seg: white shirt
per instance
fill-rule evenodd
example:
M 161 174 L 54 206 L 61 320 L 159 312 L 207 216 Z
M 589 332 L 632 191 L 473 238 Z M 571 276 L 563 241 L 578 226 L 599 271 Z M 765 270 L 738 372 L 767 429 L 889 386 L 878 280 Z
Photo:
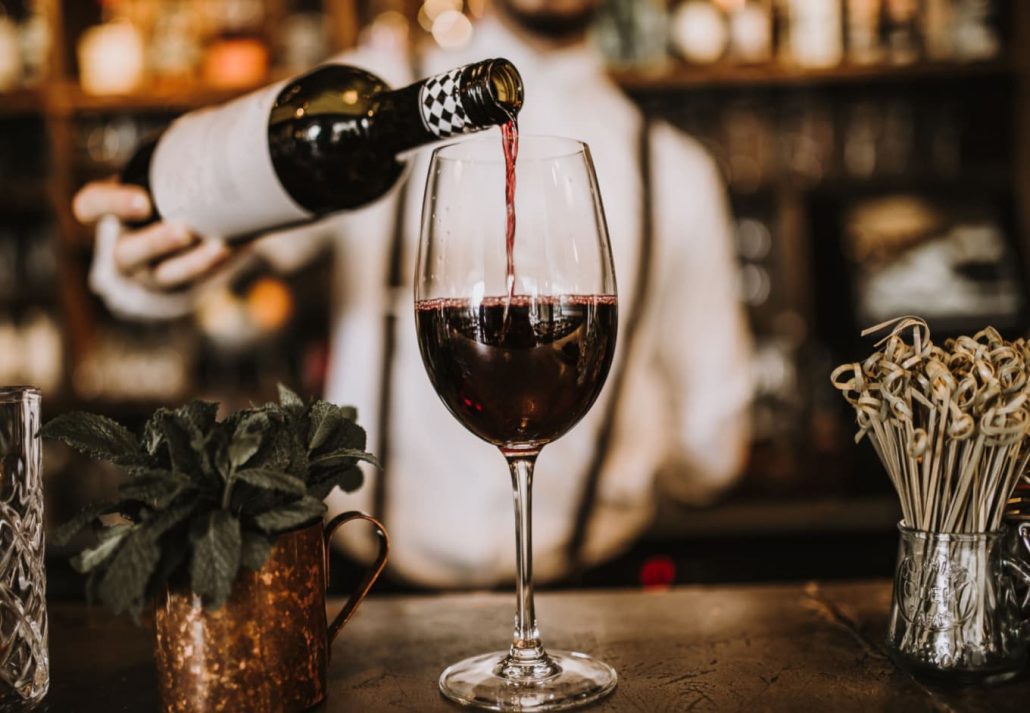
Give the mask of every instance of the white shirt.
M 715 163 L 695 141 L 662 124 L 652 132 L 654 238 L 648 307 L 638 330 L 583 555 L 592 564 L 616 555 L 646 527 L 653 511 L 655 474 L 689 500 L 704 500 L 736 479 L 747 446 L 747 405 L 750 397 L 749 339 L 737 296 L 729 212 Z M 388 308 L 398 315 L 393 373 L 387 507 L 383 516 L 393 543 L 391 565 L 395 574 L 425 586 L 490 586 L 514 576 L 514 535 L 510 479 L 501 453 L 465 430 L 447 411 L 429 383 L 417 347 L 411 287 L 428 150 L 415 159 L 405 209 L 403 289 L 387 295 L 384 284 L 397 193 L 368 208 L 326 220 L 318 228 L 262 241 L 261 251 L 280 266 L 299 262 L 319 235 L 331 234 L 335 242 L 332 354 L 326 399 L 356 406 L 372 447 L 377 441 L 383 317 Z M 561 135 L 584 141 L 591 147 L 609 226 L 620 297 L 620 321 L 632 312 L 643 201 L 638 154 L 641 114 L 607 77 L 599 57 L 586 46 L 542 54 L 519 41 L 498 22 L 480 22 L 471 45 L 459 52 L 434 51 L 423 59 L 422 73 L 431 74 L 489 57 L 506 57 L 523 76 L 527 99 L 519 118 L 521 133 Z M 557 577 L 567 569 L 565 551 L 610 390 L 606 387 L 590 412 L 565 436 L 544 448 L 537 463 L 533 501 L 535 573 L 541 581 Z M 135 316 L 167 316 L 183 309 L 156 295 L 144 295 L 114 271 L 110 253 L 111 236 L 100 235 L 92 284 L 115 310 Z M 386 60 L 358 53 L 344 60 L 365 67 L 398 87 L 409 79 L 396 57 Z M 330 510 L 369 509 L 375 471 L 368 469 L 366 485 L 356 494 L 332 493 Z M 368 533 L 342 533 L 344 546 L 362 558 L 372 557 Z M 612 373 L 627 359 L 625 339 L 619 342 Z

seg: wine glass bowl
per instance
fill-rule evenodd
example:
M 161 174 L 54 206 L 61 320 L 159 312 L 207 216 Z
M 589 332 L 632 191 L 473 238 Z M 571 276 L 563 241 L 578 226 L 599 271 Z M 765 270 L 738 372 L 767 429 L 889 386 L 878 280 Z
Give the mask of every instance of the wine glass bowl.
M 613 668 L 582 653 L 545 650 L 537 628 L 533 598 L 531 543 L 531 486 L 536 455 L 546 444 L 562 436 L 586 414 L 599 395 L 612 364 L 618 327 L 616 287 L 608 234 L 589 149 L 578 141 L 552 137 L 521 137 L 513 174 L 501 146 L 495 137 L 468 141 L 436 149 L 431 162 L 425 197 L 415 285 L 416 321 L 420 351 L 432 384 L 450 413 L 476 436 L 498 447 L 508 462 L 513 487 L 516 528 L 516 625 L 510 649 L 472 657 L 447 668 L 440 677 L 440 691 L 452 701 L 489 710 L 547 711 L 566 709 L 600 699 L 614 688 L 618 678 Z M 516 184 L 512 214 L 506 202 Z M 514 236 L 505 240 L 513 217 Z
M 434 386 L 453 416 L 479 437 L 503 448 L 537 448 L 563 435 L 589 410 L 603 385 L 613 357 L 617 328 L 617 298 L 606 225 L 588 148 L 578 141 L 554 137 L 523 137 L 516 169 L 518 183 L 513 285 L 509 283 L 506 247 L 505 158 L 495 139 L 478 139 L 443 147 L 435 151 L 427 185 L 416 287 L 418 337 L 423 359 Z
M 420 348 L 435 388 L 451 413 L 475 435 L 504 449 L 537 449 L 564 434 L 589 410 L 604 382 L 611 363 L 617 327 L 617 307 L 614 296 L 572 295 L 535 298 L 519 294 L 510 301 L 501 295 L 475 300 L 443 299 L 420 301 L 417 314 Z

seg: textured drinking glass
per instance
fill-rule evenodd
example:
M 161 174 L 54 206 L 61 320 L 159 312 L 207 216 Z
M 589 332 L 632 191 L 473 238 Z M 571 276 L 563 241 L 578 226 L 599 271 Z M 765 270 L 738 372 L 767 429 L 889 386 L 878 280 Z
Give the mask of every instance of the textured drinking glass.
M 1026 613 L 1016 593 L 1017 585 L 1026 585 L 1024 571 L 1007 556 L 1005 532 L 973 534 L 943 534 L 920 531 L 899 526 L 901 535 L 888 634 L 888 644 L 899 663 L 915 673 L 946 678 L 961 682 L 1000 681 L 1016 675 L 1026 661 L 1027 643 L 1021 634 Z
M 38 434 L 40 423 L 40 391 L 31 387 L 0 387 L 0 711 L 37 701 L 46 694 L 49 684 L 49 667 L 45 589 L 43 506 L 40 441 Z
M 614 351 L 617 323 L 617 301 L 610 245 L 590 155 L 586 145 L 567 139 L 523 136 L 519 151 L 515 199 L 514 276 L 509 278 L 506 252 L 505 162 L 498 138 L 468 141 L 438 149 L 433 156 L 426 193 L 416 276 L 416 317 L 421 354 L 434 388 L 455 418 L 474 434 L 499 448 L 508 463 L 514 494 L 517 557 L 515 630 L 510 648 L 468 658 L 444 670 L 438 683 L 444 696 L 460 704 L 501 711 L 552 711 L 596 701 L 615 688 L 617 677 L 613 668 L 582 653 L 544 649 L 534 610 L 531 538 L 531 488 L 535 461 L 541 449 L 571 428 L 589 410 L 605 381 Z

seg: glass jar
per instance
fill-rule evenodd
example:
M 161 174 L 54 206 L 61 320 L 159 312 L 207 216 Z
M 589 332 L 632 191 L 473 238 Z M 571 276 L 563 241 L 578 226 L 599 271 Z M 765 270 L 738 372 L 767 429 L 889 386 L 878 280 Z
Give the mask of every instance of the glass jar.
M 4 554 L 0 567 L 0 649 L 3 653 L 4 666 L 0 666 L 0 710 L 15 710 L 42 699 L 49 687 L 49 667 L 45 589 L 43 504 L 40 437 L 40 391 L 32 387 L 0 387 L 0 549 Z
M 901 535 L 896 569 L 887 643 L 897 663 L 917 675 L 946 678 L 961 683 L 1006 680 L 1020 671 L 1027 658 L 1027 643 L 1021 632 L 1026 614 L 1016 593 L 1017 582 L 1023 587 L 1025 574 L 1007 555 L 1005 531 L 971 534 L 945 534 L 915 530 L 900 524 Z

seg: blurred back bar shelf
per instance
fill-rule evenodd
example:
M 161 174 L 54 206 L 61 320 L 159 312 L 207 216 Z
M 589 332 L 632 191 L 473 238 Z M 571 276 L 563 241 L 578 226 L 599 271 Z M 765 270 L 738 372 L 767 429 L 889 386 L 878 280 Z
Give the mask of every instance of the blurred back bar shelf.
M 868 354 L 871 342 L 857 338 L 859 329 L 903 310 L 928 313 L 936 338 L 995 324 L 1008 333 L 1027 331 L 1030 241 L 1030 3 L 1019 0 L 607 0 L 595 37 L 611 60 L 611 77 L 649 116 L 685 129 L 711 152 L 726 179 L 735 220 L 740 292 L 755 335 L 753 445 L 745 478 L 722 502 L 701 509 L 664 500 L 654 526 L 633 552 L 583 580 L 589 584 L 632 584 L 671 560 L 682 581 L 890 574 L 895 538 L 890 486 L 867 446 L 853 446 L 853 421 L 827 383 L 832 365 Z M 477 0 L 0 0 L 0 46 L 16 31 L 23 51 L 23 77 L 0 74 L 0 383 L 30 381 L 45 387 L 47 416 L 74 408 L 101 411 L 134 425 L 155 407 L 206 396 L 237 406 L 267 398 L 281 379 L 310 394 L 321 391 L 328 354 L 330 259 L 289 277 L 256 264 L 192 317 L 158 327 L 120 322 L 91 294 L 87 282 L 93 235 L 71 216 L 71 198 L 83 182 L 115 175 L 139 143 L 185 111 L 225 100 L 301 70 L 364 39 L 417 46 L 433 42 L 434 14 L 454 8 L 474 17 L 484 9 Z M 48 506 L 55 522 L 110 491 L 113 475 L 62 453 L 51 453 L 48 477 L 63 478 Z M 104 52 L 124 57 L 107 69 Z
M 45 418 L 69 410 L 96 410 L 137 428 L 152 410 L 198 397 L 220 400 L 230 409 L 270 398 L 279 380 L 311 395 L 323 391 L 329 322 L 330 260 L 319 260 L 294 275 L 278 275 L 259 263 L 242 271 L 232 285 L 208 298 L 197 315 L 157 326 L 119 321 L 90 291 L 87 278 L 93 250 L 93 231 L 78 224 L 71 212 L 72 196 L 84 182 L 116 175 L 138 144 L 183 112 L 227 100 L 295 73 L 353 45 L 362 22 L 357 1 L 347 0 L 0 0 L 0 383 L 34 383 L 44 388 Z M 111 496 L 117 474 L 47 445 L 48 520 L 62 522 L 88 502 Z M 78 594 L 82 587 L 72 583 L 65 591 Z
M 921 81 L 950 81 L 955 79 L 1006 76 L 1013 74 L 1013 66 L 1008 60 L 991 60 L 977 61 L 918 61 L 907 65 L 873 64 L 869 65 L 849 64 L 823 68 L 806 68 L 773 63 L 761 65 L 722 65 L 711 67 L 698 67 L 675 61 L 671 67 L 631 70 L 612 70 L 612 78 L 631 95 L 649 92 L 673 92 L 711 88 L 820 87 L 853 84 L 874 85 Z
M 602 40 L 618 60 L 610 76 L 653 118 L 683 128 L 710 150 L 726 178 L 737 231 L 740 291 L 755 336 L 753 446 L 745 478 L 722 502 L 701 509 L 663 500 L 653 527 L 633 551 L 595 576 L 596 583 L 672 569 L 680 581 L 805 577 L 802 562 L 822 562 L 819 576 L 890 576 L 898 508 L 887 479 L 868 444 L 853 445 L 854 423 L 827 382 L 832 366 L 868 355 L 873 340 L 858 337 L 861 329 L 902 313 L 926 314 L 937 339 L 974 332 L 991 323 L 1008 334 L 1026 333 L 1030 324 L 1027 270 L 1030 242 L 1030 3 L 951 0 L 818 2 L 805 0 L 687 0 L 664 3 L 612 0 L 622 27 L 602 26 Z M 917 35 L 931 12 L 947 9 L 987 22 L 998 44 L 976 57 L 948 54 L 926 36 L 917 37 L 914 52 L 891 52 L 905 45 L 903 21 L 884 26 L 912 7 L 918 18 L 910 22 Z M 847 41 L 861 9 L 875 10 L 880 27 L 865 57 L 855 58 Z M 745 60 L 735 41 L 756 47 L 755 20 L 769 15 L 771 31 L 763 61 Z M 807 16 L 800 37 L 784 22 L 792 13 Z M 835 50 L 824 43 L 836 27 L 844 41 Z M 750 22 L 748 33 L 733 29 L 738 18 Z M 954 34 L 977 39 L 959 27 Z

